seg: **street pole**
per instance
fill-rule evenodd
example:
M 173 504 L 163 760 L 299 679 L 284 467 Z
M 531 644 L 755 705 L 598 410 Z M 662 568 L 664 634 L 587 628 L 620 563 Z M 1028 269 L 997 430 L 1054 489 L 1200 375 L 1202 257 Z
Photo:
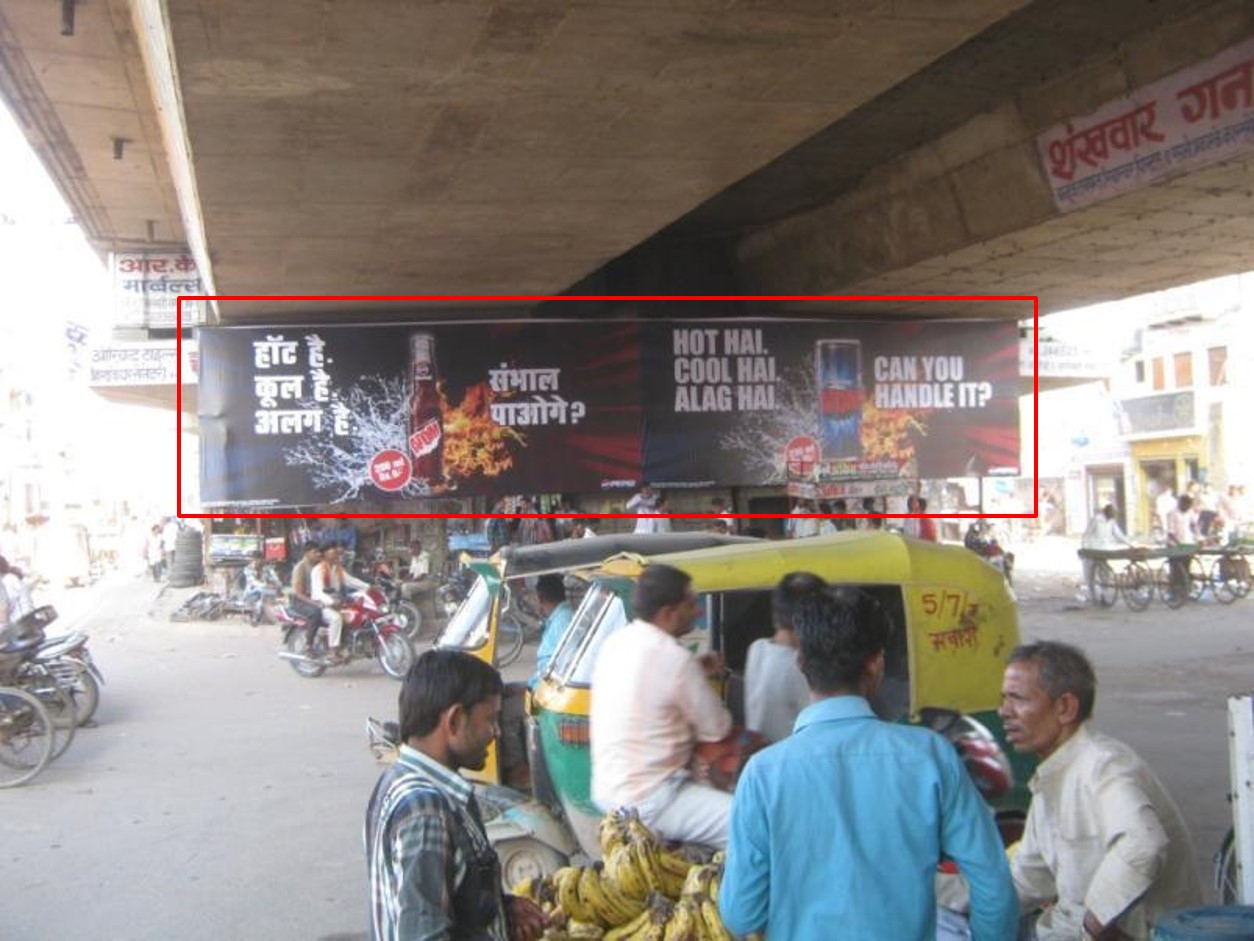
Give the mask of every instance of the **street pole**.
M 1230 775 L 1232 810 L 1237 866 L 1237 903 L 1249 905 L 1254 902 L 1254 694 L 1228 698 Z

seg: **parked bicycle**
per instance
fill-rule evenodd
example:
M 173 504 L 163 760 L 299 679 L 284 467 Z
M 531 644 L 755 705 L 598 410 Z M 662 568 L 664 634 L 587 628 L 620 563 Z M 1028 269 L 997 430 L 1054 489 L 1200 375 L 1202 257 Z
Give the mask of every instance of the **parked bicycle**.
M 24 689 L 0 686 L 0 789 L 21 785 L 36 776 L 51 760 L 54 747 L 55 731 L 52 719 L 39 699 Z
M 1125 603 L 1132 611 L 1144 611 L 1153 600 L 1155 589 L 1155 576 L 1147 562 L 1148 550 L 1139 547 L 1128 550 L 1080 550 L 1080 557 L 1093 560 L 1093 574 L 1090 601 L 1102 607 L 1111 607 L 1121 595 Z M 1122 563 L 1117 570 L 1111 562 Z
M 1209 592 L 1219 603 L 1229 604 L 1248 595 L 1251 583 L 1249 564 L 1242 546 L 1238 544 L 1223 547 L 1179 546 L 1152 550 L 1142 547 L 1111 550 L 1079 550 L 1080 558 L 1094 562 L 1089 602 L 1102 607 L 1110 607 L 1121 597 L 1131 610 L 1144 611 L 1156 597 L 1170 608 L 1177 609 L 1190 600 L 1199 601 Z

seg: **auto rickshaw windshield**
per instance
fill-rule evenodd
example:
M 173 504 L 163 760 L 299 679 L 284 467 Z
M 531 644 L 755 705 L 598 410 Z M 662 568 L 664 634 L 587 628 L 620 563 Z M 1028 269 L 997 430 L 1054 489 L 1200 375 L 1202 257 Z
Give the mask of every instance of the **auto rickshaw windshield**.
M 475 581 L 468 595 L 453 615 L 439 637 L 436 646 L 445 649 L 473 650 L 483 646 L 488 641 L 489 615 L 492 602 L 492 594 L 485 578 L 479 577 Z
M 564 686 L 589 686 L 598 648 L 609 635 L 628 622 L 622 599 L 606 584 L 594 583 L 588 590 L 554 654 L 546 674 Z

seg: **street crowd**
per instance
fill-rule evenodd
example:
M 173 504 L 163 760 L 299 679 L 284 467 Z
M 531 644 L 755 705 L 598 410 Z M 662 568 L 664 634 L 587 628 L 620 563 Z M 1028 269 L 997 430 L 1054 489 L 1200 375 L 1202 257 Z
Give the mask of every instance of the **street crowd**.
M 676 641 L 693 627 L 700 606 L 687 573 L 658 563 L 646 567 L 633 592 L 635 620 L 613 633 L 600 649 L 594 670 L 590 728 L 593 799 L 604 811 L 629 806 L 661 838 L 725 849 L 727 859 L 717 906 L 729 931 L 778 939 L 973 939 L 977 941 L 1148 940 L 1156 917 L 1202 901 L 1191 838 L 1177 806 L 1153 772 L 1132 749 L 1091 726 L 1098 681 L 1084 652 L 1056 641 L 1027 644 L 1008 652 L 999 714 L 1010 745 L 1040 761 L 1029 783 L 1032 797 L 1022 838 L 1007 851 L 990 812 L 953 744 L 929 729 L 881 720 L 875 708 L 884 679 L 890 616 L 867 592 L 830 586 L 805 571 L 788 574 L 772 594 L 773 636 L 755 642 L 745 669 L 746 725 L 770 742 L 748 760 L 732 794 L 692 773 L 694 752 L 736 734 L 727 708 L 706 680 L 723 670 L 717 653 L 698 657 Z M 495 669 L 460 651 L 430 650 L 416 661 L 400 691 L 400 759 L 382 775 L 367 805 L 366 840 L 373 938 L 391 940 L 443 937 L 535 940 L 546 930 L 547 916 L 531 900 L 505 893 L 472 788 L 458 770 L 482 768 L 502 726 L 503 681 Z M 943 861 L 956 862 L 959 875 L 937 875 Z

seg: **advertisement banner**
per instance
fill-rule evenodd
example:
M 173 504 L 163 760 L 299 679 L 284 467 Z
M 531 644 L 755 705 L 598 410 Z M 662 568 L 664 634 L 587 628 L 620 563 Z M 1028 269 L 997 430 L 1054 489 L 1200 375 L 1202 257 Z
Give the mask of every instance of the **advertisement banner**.
M 644 477 L 661 488 L 810 482 L 818 485 L 853 480 L 940 478 L 1019 472 L 1018 331 L 1014 322 L 774 322 L 749 323 L 669 323 L 644 326 L 646 439 Z
M 412 326 L 201 329 L 200 412 L 203 502 L 208 506 L 300 506 L 446 495 L 464 496 L 628 490 L 647 480 L 661 488 L 807 484 L 827 493 L 850 481 L 894 481 L 1018 472 L 1018 330 L 1013 322 L 948 322 L 706 321 L 446 323 Z
M 642 432 L 638 334 L 635 324 L 474 324 L 410 326 L 201 329 L 201 368 L 202 502 L 207 505 L 304 506 L 355 500 L 541 492 L 593 492 L 637 483 Z

